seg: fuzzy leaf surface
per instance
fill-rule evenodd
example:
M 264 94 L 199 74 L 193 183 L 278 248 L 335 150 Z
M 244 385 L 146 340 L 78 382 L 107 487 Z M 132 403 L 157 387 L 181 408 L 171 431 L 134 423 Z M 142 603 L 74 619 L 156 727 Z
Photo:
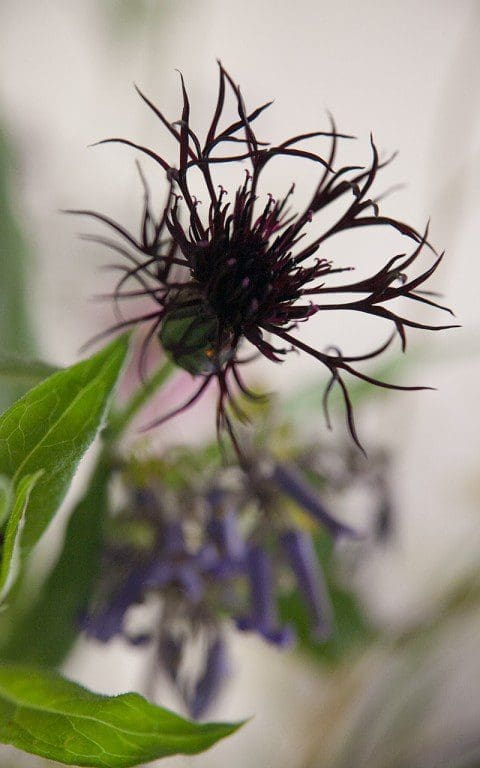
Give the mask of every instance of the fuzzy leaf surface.
M 94 580 L 98 572 L 102 547 L 104 517 L 107 503 L 106 499 L 109 469 L 104 463 L 99 463 L 83 496 L 73 509 L 67 526 L 63 548 L 57 561 L 42 587 L 40 593 L 29 607 L 17 617 L 13 616 L 13 623 L 5 643 L 0 643 L 0 657 L 3 661 L 24 662 L 46 667 L 54 667 L 60 664 L 70 649 L 80 630 L 79 618 L 88 605 Z
M 43 473 L 42 469 L 32 475 L 27 475 L 20 480 L 12 504 L 5 533 L 0 566 L 0 605 L 4 602 L 20 571 L 21 565 L 21 541 L 25 520 L 25 515 L 32 490 Z
M 151 704 L 139 695 L 132 693 L 111 697 L 96 694 L 53 673 L 36 670 L 29 666 L 0 665 L 0 741 L 31 753 L 67 764 L 97 768 L 126 768 L 173 754 L 196 754 L 209 748 L 219 740 L 233 733 L 240 724 L 197 724 L 184 719 L 167 710 Z
M 54 374 L 30 391 L 0 417 L 0 474 L 10 477 L 15 488 L 23 476 L 44 470 L 42 476 L 32 491 L 26 513 L 24 530 L 22 536 L 22 552 L 28 552 L 39 539 L 64 498 L 80 460 L 101 427 L 118 377 L 127 353 L 127 337 L 121 337 L 89 359 Z
M 2 527 L 10 511 L 12 494 L 12 485 L 10 479 L 0 474 L 0 527 Z

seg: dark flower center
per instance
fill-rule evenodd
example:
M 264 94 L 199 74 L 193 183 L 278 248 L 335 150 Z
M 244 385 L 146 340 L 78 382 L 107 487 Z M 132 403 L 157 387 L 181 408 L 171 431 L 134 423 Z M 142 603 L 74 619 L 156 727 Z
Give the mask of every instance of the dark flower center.
M 222 328 L 230 328 L 237 332 L 241 332 L 242 328 L 251 321 L 266 298 L 271 288 L 271 275 L 266 257 L 267 243 L 255 232 L 242 233 L 244 237 L 230 240 L 225 236 L 199 249 L 194 276 L 206 297 Z

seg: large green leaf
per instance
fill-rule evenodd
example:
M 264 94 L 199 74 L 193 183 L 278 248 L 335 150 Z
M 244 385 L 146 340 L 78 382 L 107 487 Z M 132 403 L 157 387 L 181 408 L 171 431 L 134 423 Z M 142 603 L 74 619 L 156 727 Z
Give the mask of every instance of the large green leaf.
M 22 553 L 26 554 L 42 535 L 63 499 L 80 460 L 101 426 L 127 352 L 127 337 L 121 337 L 89 359 L 54 374 L 29 392 L 0 417 L 0 474 L 11 478 L 15 486 L 23 476 L 43 470 L 43 474 L 31 494 L 26 514 L 22 540 Z
M 195 754 L 207 749 L 218 741 L 234 732 L 241 724 L 197 724 L 186 720 L 162 708 L 153 705 L 137 694 L 130 693 L 114 697 L 98 695 L 55 674 L 37 670 L 31 667 L 0 665 L 0 741 L 41 756 L 68 764 L 106 768 L 123 768 L 174 754 Z
M 43 473 L 42 469 L 32 475 L 27 475 L 20 480 L 13 501 L 6 528 L 0 567 L 0 605 L 4 602 L 20 571 L 21 565 L 21 541 L 25 520 L 25 514 L 33 488 Z
M 63 548 L 58 560 L 33 603 L 17 616 L 12 616 L 8 628 L 4 633 L 6 641 L 0 644 L 0 659 L 11 661 L 20 661 L 50 667 L 59 665 L 70 649 L 79 632 L 79 618 L 88 605 L 93 584 L 99 568 L 109 468 L 104 461 L 99 463 L 85 493 L 72 512 L 67 528 Z

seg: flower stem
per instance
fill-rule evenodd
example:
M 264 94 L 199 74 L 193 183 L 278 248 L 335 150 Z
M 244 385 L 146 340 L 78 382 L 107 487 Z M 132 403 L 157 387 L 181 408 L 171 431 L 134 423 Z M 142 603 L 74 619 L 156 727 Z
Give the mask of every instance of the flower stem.
M 166 360 L 146 383 L 138 389 L 123 409 L 112 414 L 108 428 L 104 435 L 104 439 L 110 444 L 120 437 L 133 418 L 137 413 L 157 390 L 167 381 L 176 368 L 175 364 L 169 360 Z

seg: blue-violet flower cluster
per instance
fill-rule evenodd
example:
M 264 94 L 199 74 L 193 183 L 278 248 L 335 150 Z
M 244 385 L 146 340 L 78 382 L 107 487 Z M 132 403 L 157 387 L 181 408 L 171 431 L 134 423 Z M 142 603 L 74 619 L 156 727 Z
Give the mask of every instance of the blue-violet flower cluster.
M 345 489 L 352 473 L 341 456 L 342 474 L 318 474 L 311 460 L 303 461 L 300 455 L 279 461 L 259 449 L 241 469 L 233 462 L 227 466 L 206 461 L 199 449 L 176 449 L 162 459 L 126 460 L 120 474 L 124 498 L 120 509 L 112 510 L 101 578 L 88 614 L 82 619 L 85 632 L 103 642 L 120 635 L 134 644 L 155 643 L 158 671 L 170 680 L 192 717 L 200 717 L 217 696 L 229 672 L 225 634 L 230 623 L 242 631 L 252 632 L 281 648 L 295 643 L 295 628 L 281 619 L 281 597 L 296 591 L 309 618 L 311 639 L 320 642 L 330 639 L 335 621 L 315 542 L 321 528 L 335 540 L 341 537 L 357 538 L 356 531 L 335 519 L 324 505 L 318 484 L 327 489 L 339 480 Z M 156 620 L 149 613 L 148 626 L 139 628 L 131 609 L 146 601 L 156 603 Z

